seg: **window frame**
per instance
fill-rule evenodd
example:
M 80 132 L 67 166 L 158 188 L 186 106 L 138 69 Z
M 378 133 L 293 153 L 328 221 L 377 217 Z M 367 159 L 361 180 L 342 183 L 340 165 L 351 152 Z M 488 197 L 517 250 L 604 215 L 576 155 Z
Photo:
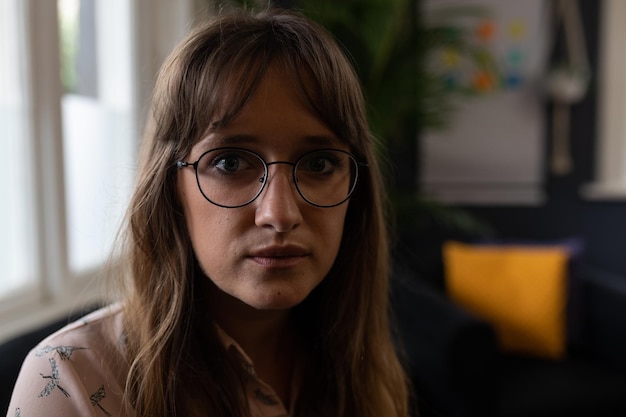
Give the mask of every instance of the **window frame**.
M 27 100 L 28 104 L 29 139 L 32 143 L 32 153 L 35 244 L 32 250 L 32 259 L 37 264 L 35 284 L 0 297 L 0 342 L 101 300 L 106 293 L 101 279 L 103 265 L 87 271 L 73 272 L 69 266 L 64 176 L 62 117 L 61 101 L 63 94 L 60 70 L 57 0 L 24 0 L 23 6 L 25 27 Z M 196 0 L 132 0 L 131 25 L 133 68 L 133 101 L 137 131 L 142 131 L 148 113 L 147 104 L 150 100 L 155 77 L 162 62 L 176 44 L 188 30 L 198 4 Z M 137 134 L 137 146 L 141 136 Z
M 595 178 L 593 182 L 584 185 L 581 189 L 581 195 L 587 200 L 626 200 L 626 120 L 623 116 L 626 106 L 626 78 L 622 75 L 626 73 L 626 56 L 623 52 L 622 40 L 626 38 L 626 3 L 622 0 L 603 0 L 601 9 L 600 27 L 600 57 L 598 73 L 599 92 L 598 99 L 597 115 L 598 125 L 596 137 L 596 147 L 597 153 Z

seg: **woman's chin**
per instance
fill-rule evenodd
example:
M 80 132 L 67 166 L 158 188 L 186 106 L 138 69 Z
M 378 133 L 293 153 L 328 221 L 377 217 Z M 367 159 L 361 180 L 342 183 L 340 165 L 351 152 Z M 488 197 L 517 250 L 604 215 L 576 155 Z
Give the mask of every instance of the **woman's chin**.
M 250 306 L 258 310 L 287 310 L 296 306 L 306 299 L 309 293 L 303 294 L 299 294 L 286 291 L 277 291 L 266 294 L 257 294 L 253 297 L 247 297 L 241 301 Z

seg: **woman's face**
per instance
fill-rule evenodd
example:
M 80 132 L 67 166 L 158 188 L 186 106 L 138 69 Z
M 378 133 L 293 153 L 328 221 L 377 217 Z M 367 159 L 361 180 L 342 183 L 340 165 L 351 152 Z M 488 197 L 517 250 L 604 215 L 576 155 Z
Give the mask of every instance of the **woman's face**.
M 269 310 L 288 309 L 302 302 L 325 277 L 333 264 L 339 250 L 348 203 L 330 208 L 319 208 L 306 203 L 295 188 L 292 175 L 292 166 L 285 164 L 269 165 L 269 178 L 263 191 L 258 198 L 248 205 L 238 208 L 225 208 L 214 205 L 205 199 L 198 188 L 193 167 L 179 169 L 178 190 L 194 252 L 203 271 L 215 285 L 218 302 L 238 300 L 256 309 Z M 348 150 L 347 146 L 309 109 L 288 75 L 273 67 L 266 75 L 255 94 L 239 114 L 225 127 L 212 131 L 193 147 L 185 161 L 196 161 L 204 151 L 220 147 L 237 147 L 251 150 L 261 155 L 266 162 L 281 161 L 295 162 L 302 154 L 315 149 L 332 148 Z

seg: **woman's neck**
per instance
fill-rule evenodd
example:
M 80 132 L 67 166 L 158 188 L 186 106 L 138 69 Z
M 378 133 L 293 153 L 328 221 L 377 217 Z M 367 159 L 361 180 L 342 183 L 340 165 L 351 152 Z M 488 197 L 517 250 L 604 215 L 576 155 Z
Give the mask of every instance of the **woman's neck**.
M 234 315 L 232 311 L 227 314 L 214 314 L 213 316 L 217 324 L 231 337 L 235 340 L 252 360 L 256 364 L 273 360 L 282 356 L 285 348 L 292 346 L 293 334 L 290 323 L 291 311 L 263 311 L 256 310 Z
M 210 298 L 211 317 L 230 337 L 236 341 L 253 362 L 257 376 L 272 387 L 287 407 L 290 401 L 289 394 L 296 361 L 297 339 L 291 318 L 292 314 L 291 310 L 258 310 L 230 296 L 222 295 Z

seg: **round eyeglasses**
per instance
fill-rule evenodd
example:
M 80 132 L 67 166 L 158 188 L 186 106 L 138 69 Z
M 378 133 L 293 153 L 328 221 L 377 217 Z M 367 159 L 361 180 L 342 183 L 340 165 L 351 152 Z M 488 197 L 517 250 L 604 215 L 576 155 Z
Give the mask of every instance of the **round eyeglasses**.
M 320 149 L 303 154 L 295 162 L 281 161 L 267 162 L 258 154 L 247 149 L 222 147 L 206 151 L 194 162 L 177 161 L 178 169 L 190 166 L 194 168 L 200 192 L 212 204 L 226 208 L 238 208 L 251 203 L 261 194 L 268 181 L 270 165 L 285 164 L 293 167 L 292 173 L 296 190 L 307 203 L 317 207 L 333 207 L 341 204 L 348 200 L 356 187 L 360 166 L 368 166 L 357 161 L 354 156 L 348 152 L 336 149 Z

